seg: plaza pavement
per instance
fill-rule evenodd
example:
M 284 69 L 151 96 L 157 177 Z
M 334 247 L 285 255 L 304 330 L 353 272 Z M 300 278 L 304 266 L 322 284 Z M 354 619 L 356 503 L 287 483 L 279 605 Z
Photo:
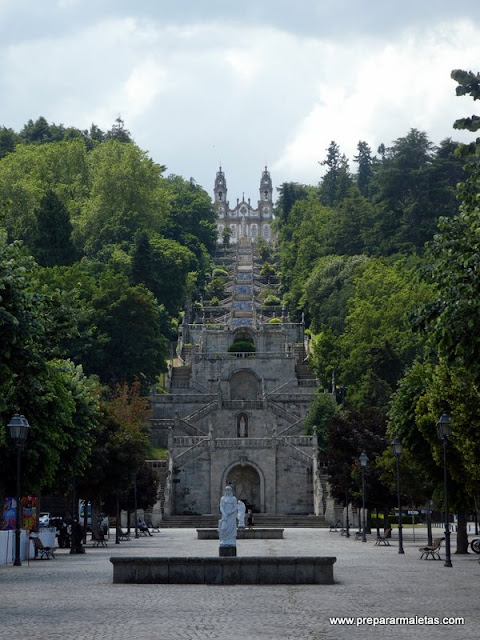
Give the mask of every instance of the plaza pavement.
M 237 555 L 336 555 L 335 585 L 210 586 L 202 585 L 113 585 L 111 557 L 118 554 L 125 556 L 218 556 L 218 541 L 198 540 L 194 529 L 165 529 L 159 533 L 115 545 L 112 536 L 106 549 L 88 546 L 85 555 L 70 555 L 68 550 L 58 549 L 56 560 L 24 562 L 21 567 L 0 566 L 0 640 L 250 640 L 263 639 L 286 640 L 388 639 L 405 638 L 419 640 L 478 640 L 480 636 L 480 615 L 479 606 L 480 564 L 476 555 L 455 556 L 455 538 L 452 534 L 452 568 L 445 568 L 443 561 L 421 561 L 417 547 L 427 543 L 425 531 L 413 541 L 411 530 L 405 530 L 405 555 L 399 555 L 396 538 L 389 547 L 375 546 L 372 534 L 365 543 L 322 529 L 285 529 L 284 540 L 238 540 Z M 414 621 L 416 615 L 416 624 L 357 624 L 357 618 L 383 618 L 404 617 Z M 421 624 L 431 618 L 464 617 L 465 625 L 446 625 Z M 331 616 L 355 617 L 355 625 L 332 625 Z

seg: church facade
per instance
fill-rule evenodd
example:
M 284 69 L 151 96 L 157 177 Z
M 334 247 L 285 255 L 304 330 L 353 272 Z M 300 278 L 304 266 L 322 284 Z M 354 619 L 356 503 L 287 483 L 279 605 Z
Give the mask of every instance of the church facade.
M 256 210 L 242 200 L 233 210 L 228 207 L 224 174 L 220 168 L 215 181 L 215 203 L 219 212 L 219 234 L 227 221 L 232 230 L 231 245 L 218 248 L 216 264 L 227 275 L 223 299 L 213 305 L 208 298 L 186 310 L 178 341 L 177 356 L 169 366 L 168 393 L 152 394 L 153 416 L 151 438 L 154 445 L 168 447 L 168 470 L 165 491 L 164 515 L 194 515 L 217 514 L 219 501 L 227 483 L 233 487 L 235 495 L 256 513 L 328 517 L 327 479 L 319 465 L 316 438 L 304 434 L 304 421 L 317 389 L 317 382 L 308 365 L 308 346 L 302 322 L 293 322 L 280 307 L 265 307 L 262 303 L 262 291 L 278 287 L 277 279 L 270 275 L 267 280 L 261 274 L 261 259 L 257 252 L 255 239 L 261 236 L 271 242 L 272 200 L 271 180 L 267 170 L 263 172 L 260 185 L 261 199 Z
M 242 200 L 238 199 L 235 207 L 231 208 L 227 199 L 227 185 L 225 175 L 221 167 L 216 175 L 214 187 L 214 201 L 218 218 L 217 222 L 218 242 L 222 243 L 225 228 L 229 228 L 231 244 L 237 244 L 242 236 L 248 240 L 255 241 L 258 237 L 262 237 L 270 244 L 273 239 L 272 223 L 273 219 L 273 191 L 271 178 L 266 166 L 261 176 L 259 190 L 259 198 L 256 209 L 251 205 L 250 197 L 246 202 L 243 195 Z

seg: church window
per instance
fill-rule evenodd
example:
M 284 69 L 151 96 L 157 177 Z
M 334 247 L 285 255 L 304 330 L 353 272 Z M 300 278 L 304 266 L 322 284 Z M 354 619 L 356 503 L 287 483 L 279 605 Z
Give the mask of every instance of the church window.
M 263 230 L 263 236 L 265 239 L 269 239 L 270 237 L 270 229 L 268 225 L 264 225 Z
M 237 229 L 236 225 L 235 224 L 231 224 L 233 225 L 230 225 L 231 230 L 231 234 L 234 238 L 236 237 Z
M 218 197 L 219 201 L 222 201 L 223 193 L 224 192 L 219 191 L 218 193 Z
M 251 236 L 252 238 L 256 238 L 258 234 L 257 224 L 252 224 L 251 227 Z
M 264 191 L 264 200 L 267 201 L 268 199 L 268 191 Z

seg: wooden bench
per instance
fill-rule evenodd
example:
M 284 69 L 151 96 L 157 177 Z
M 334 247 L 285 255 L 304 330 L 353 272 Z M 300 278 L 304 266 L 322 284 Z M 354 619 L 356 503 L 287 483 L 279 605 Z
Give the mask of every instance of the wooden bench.
M 36 555 L 39 554 L 40 559 L 47 558 L 45 559 L 55 558 L 55 549 L 49 546 L 44 546 L 40 538 L 33 536 L 29 538 L 33 543 L 35 548 Z
M 428 545 L 424 547 L 420 547 L 419 550 L 421 554 L 419 559 L 436 559 L 440 560 L 440 549 L 441 545 L 445 538 L 443 537 L 438 537 L 433 540 L 432 545 Z
M 117 527 L 116 530 L 116 537 L 117 535 L 119 541 L 130 541 L 130 534 L 129 536 L 128 532 L 125 532 L 119 527 Z
M 329 530 L 331 533 L 332 531 L 334 532 L 338 531 L 338 526 L 339 528 L 342 524 L 341 520 L 337 520 L 335 524 L 331 524 Z
M 375 545 L 379 545 L 390 546 L 389 539 L 391 532 L 391 528 L 387 528 L 386 530 L 385 528 L 383 535 L 378 533 L 375 543 Z
M 103 534 L 99 533 L 92 532 L 91 542 L 93 547 L 107 547 L 107 543 Z

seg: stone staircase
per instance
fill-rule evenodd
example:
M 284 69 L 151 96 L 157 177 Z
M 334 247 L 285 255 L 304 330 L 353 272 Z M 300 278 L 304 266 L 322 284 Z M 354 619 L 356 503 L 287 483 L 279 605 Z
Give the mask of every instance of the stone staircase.
M 189 387 L 192 371 L 191 366 L 175 366 L 172 372 L 171 387 L 172 389 L 185 388 Z
M 146 460 L 145 463 L 156 473 L 158 480 L 157 492 L 158 500 L 156 507 L 160 514 L 163 514 L 165 498 L 165 491 L 168 469 L 168 464 L 167 460 Z M 151 522 L 157 519 L 156 517 L 151 517 L 154 515 L 152 508 L 145 510 L 145 518 L 147 522 Z
M 295 369 L 297 380 L 311 380 L 315 378 L 315 376 L 306 360 L 306 354 L 305 349 L 303 344 L 295 344 L 296 364 Z
M 258 513 L 260 514 L 254 514 L 254 526 L 261 528 L 267 527 L 280 528 L 324 528 L 329 526 L 326 522 L 324 516 L 304 515 L 297 515 L 291 514 L 287 515 L 279 514 Z M 165 516 L 161 524 L 162 528 L 217 528 L 220 515 L 209 515 L 179 515 Z

